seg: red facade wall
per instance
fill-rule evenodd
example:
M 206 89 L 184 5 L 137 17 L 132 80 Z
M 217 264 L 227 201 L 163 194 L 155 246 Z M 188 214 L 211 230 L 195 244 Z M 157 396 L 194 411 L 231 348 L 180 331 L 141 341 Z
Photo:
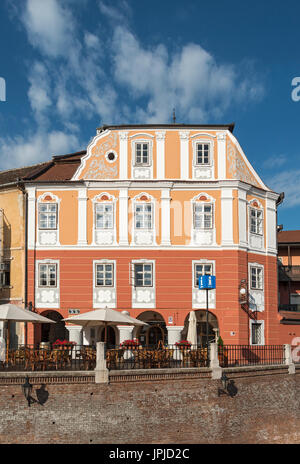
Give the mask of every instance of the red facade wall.
M 248 262 L 254 262 L 264 265 L 265 281 L 264 285 L 265 299 L 265 311 L 258 313 L 257 319 L 265 321 L 265 344 L 272 344 L 278 343 L 279 331 L 277 301 L 277 279 L 276 258 L 230 250 L 213 251 L 177 250 L 56 250 L 49 251 L 28 251 L 28 300 L 35 306 L 34 284 L 35 274 L 35 260 L 50 259 L 60 260 L 60 309 L 54 309 L 60 312 L 63 317 L 69 317 L 68 308 L 77 308 L 82 313 L 93 309 L 93 260 L 102 259 L 116 259 L 116 270 L 117 310 L 129 310 L 131 316 L 136 317 L 146 309 L 131 309 L 132 292 L 129 275 L 131 259 L 150 259 L 155 260 L 156 289 L 156 307 L 154 311 L 159 312 L 168 324 L 168 316 L 173 316 L 174 325 L 183 326 L 185 318 L 192 309 L 192 261 L 202 259 L 215 260 L 217 289 L 216 294 L 216 309 L 209 310 L 217 317 L 220 330 L 220 334 L 226 344 L 249 344 L 249 317 L 239 304 L 239 287 L 241 279 L 248 279 Z M 29 341 L 34 339 L 32 327 L 29 331 Z M 38 309 L 38 313 L 43 313 L 44 309 Z M 229 335 L 233 330 L 234 336 Z

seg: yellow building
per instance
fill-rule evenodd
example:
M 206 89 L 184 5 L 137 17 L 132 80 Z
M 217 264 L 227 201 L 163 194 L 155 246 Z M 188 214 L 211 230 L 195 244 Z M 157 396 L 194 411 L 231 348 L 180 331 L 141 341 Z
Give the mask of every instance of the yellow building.
M 26 226 L 26 197 L 21 179 L 43 166 L 43 164 L 39 164 L 33 166 L 5 171 L 0 172 L 0 304 L 10 303 L 18 305 L 22 307 L 27 307 L 27 299 L 25 282 L 26 276 Z M 24 323 L 11 323 L 11 335 L 10 333 L 11 346 L 25 343 Z M 5 323 L 0 321 L 0 337 L 5 336 Z

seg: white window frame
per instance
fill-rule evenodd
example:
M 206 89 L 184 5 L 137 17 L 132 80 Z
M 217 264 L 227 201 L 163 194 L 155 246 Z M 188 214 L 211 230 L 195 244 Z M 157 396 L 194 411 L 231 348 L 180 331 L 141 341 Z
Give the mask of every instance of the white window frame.
M 58 228 L 58 204 L 55 202 L 48 202 L 44 201 L 38 203 L 38 229 L 41 230 L 57 230 Z M 44 213 L 47 217 L 47 227 L 42 227 L 41 224 L 41 220 L 40 215 Z M 50 211 L 43 211 L 45 212 L 40 211 L 41 207 L 42 206 L 46 206 L 47 208 L 50 206 L 55 206 L 55 213 Z M 50 228 L 49 223 L 49 215 L 53 215 L 51 214 L 55 214 L 55 226 Z
M 213 159 L 214 145 L 213 141 L 209 140 L 201 139 L 196 139 L 192 141 L 193 147 L 193 166 L 196 167 L 202 167 L 204 168 L 213 166 Z M 208 145 L 209 147 L 208 159 L 208 163 L 198 163 L 198 145 Z
M 153 230 L 154 218 L 154 206 L 152 202 L 147 202 L 139 201 L 134 203 L 134 226 L 135 230 Z M 138 207 L 139 206 L 143 208 L 142 214 L 143 218 L 142 224 L 143 222 L 143 227 L 137 227 L 137 218 L 136 207 Z M 144 225 L 146 221 L 145 220 L 145 216 L 146 214 L 150 214 L 151 218 L 151 227 L 145 227 Z M 151 207 L 151 209 L 150 213 L 146 212 L 145 209 L 146 205 Z
M 265 344 L 265 327 L 264 320 L 250 320 L 250 332 L 249 337 L 250 337 L 249 341 L 251 346 L 264 346 Z M 256 324 L 260 324 L 261 326 L 262 334 L 261 339 L 261 343 L 257 344 L 254 344 L 252 341 L 252 326 Z
M 193 204 L 193 229 L 196 230 L 209 230 L 214 229 L 214 203 L 212 202 L 198 201 L 194 201 Z M 198 206 L 199 208 L 199 206 L 203 208 L 203 212 L 198 212 L 197 214 L 200 214 L 200 217 L 202 217 L 202 221 L 203 227 L 196 227 L 196 211 L 195 211 Z M 210 215 L 210 225 L 209 227 L 205 227 L 205 215 L 209 215 L 208 214 Z M 210 206 L 211 210 L 210 214 L 204 211 L 204 210 L 205 206 Z
M 60 205 L 61 199 L 51 192 L 46 191 L 37 198 L 36 209 L 36 228 L 37 234 L 36 239 L 37 245 L 48 246 L 59 245 L 60 225 Z M 56 228 L 40 228 L 39 211 L 39 205 L 42 204 L 48 204 L 46 203 L 56 204 Z M 45 199 L 49 196 L 52 200 Z M 55 240 L 53 239 L 55 234 Z
M 107 234 L 111 236 L 111 242 L 108 246 L 113 246 L 117 245 L 116 238 L 116 210 L 117 210 L 116 206 L 117 198 L 113 195 L 105 191 L 103 191 L 98 194 L 92 199 L 93 209 L 93 238 L 92 245 L 102 245 L 102 242 L 97 240 L 97 235 L 100 234 L 107 235 Z M 112 204 L 112 227 L 106 228 L 97 228 L 97 205 L 105 205 Z M 103 245 L 106 246 L 105 240 Z
M 99 201 L 94 203 L 94 218 L 95 230 L 112 230 L 114 229 L 115 219 L 115 211 L 114 202 L 112 201 Z M 104 208 L 107 206 L 111 206 L 112 211 L 108 214 L 111 216 L 111 225 L 107 227 L 98 227 L 97 224 L 97 214 L 98 214 L 97 210 L 100 205 Z M 104 217 L 106 212 L 104 210 L 102 213 Z M 103 222 L 105 223 L 105 218 L 104 220 Z
M 141 262 L 132 262 L 133 270 L 133 271 L 134 287 L 139 289 L 146 288 L 153 288 L 154 286 L 154 265 L 153 261 L 143 261 Z M 151 266 L 151 285 L 145 285 L 137 286 L 136 283 L 136 275 L 135 266 L 148 266 L 146 265 Z M 143 284 L 144 282 L 144 276 L 145 272 L 144 270 L 142 271 L 143 275 Z
M 94 284 L 95 288 L 99 289 L 102 288 L 115 288 L 115 262 L 113 261 L 97 261 L 95 262 L 94 263 Z M 97 272 L 98 274 L 97 267 L 101 265 L 102 266 L 112 266 L 112 284 L 110 285 L 101 285 L 97 284 Z M 106 271 L 104 269 L 103 273 L 104 275 Z M 106 284 L 105 279 L 105 274 L 104 277 L 104 281 Z
M 155 207 L 156 206 L 156 202 L 155 198 L 151 195 L 145 192 L 141 192 L 133 198 L 131 202 L 130 209 L 132 214 L 131 229 L 132 241 L 131 245 L 136 246 L 149 246 L 156 245 L 156 222 L 157 218 L 155 216 L 158 212 Z M 151 204 L 152 224 L 152 228 L 136 228 L 136 205 L 141 205 L 144 204 Z M 144 196 L 147 200 L 141 200 Z
M 58 288 L 58 266 L 57 262 L 39 262 L 37 263 L 38 273 L 38 288 L 44 289 L 43 288 L 47 289 Z M 46 278 L 47 282 L 47 285 L 41 285 L 40 267 L 42 266 L 47 266 L 47 274 Z M 54 266 L 55 268 L 55 285 L 49 285 L 50 278 L 49 275 L 49 269 L 48 271 L 49 266 Z
M 206 275 L 208 274 L 205 272 L 204 274 L 205 268 L 205 266 L 210 266 L 211 270 L 210 274 L 207 275 L 213 275 L 214 275 L 214 263 L 212 262 L 193 261 L 193 287 L 199 289 L 199 286 L 197 282 L 196 281 L 196 274 L 197 276 L 196 270 L 196 266 L 203 266 L 203 271 L 201 275 Z
M 147 167 L 151 166 L 151 160 L 152 162 L 151 155 L 151 144 L 149 140 L 147 141 L 136 140 L 135 142 L 134 140 L 134 163 L 133 163 L 135 167 Z M 147 145 L 147 162 L 144 162 L 142 161 L 143 157 L 143 145 Z M 141 162 L 137 162 L 137 151 L 138 145 L 141 145 Z
M 258 265 L 250 263 L 249 266 L 249 285 L 251 290 L 259 290 L 264 291 L 264 269 L 262 265 Z M 258 288 L 257 286 L 255 287 L 252 286 L 252 270 L 255 269 L 256 271 L 256 281 L 260 283 L 260 285 Z M 257 271 L 260 271 L 261 276 L 260 279 L 260 281 L 257 277 L 258 275 Z
M 156 307 L 156 279 L 155 260 L 145 259 L 138 259 L 130 261 L 130 282 L 132 289 L 132 308 L 147 309 L 152 309 Z M 135 278 L 134 265 L 137 264 L 145 264 L 143 265 L 152 264 L 152 286 L 139 287 L 135 287 Z
M 263 210 L 261 209 L 250 205 L 249 208 L 249 230 L 251 234 L 253 234 L 263 236 L 264 219 Z M 254 222 L 254 232 L 252 229 L 252 219 Z M 253 211 L 255 213 L 255 217 L 251 216 Z M 260 219 L 256 216 L 260 213 L 261 217 Z

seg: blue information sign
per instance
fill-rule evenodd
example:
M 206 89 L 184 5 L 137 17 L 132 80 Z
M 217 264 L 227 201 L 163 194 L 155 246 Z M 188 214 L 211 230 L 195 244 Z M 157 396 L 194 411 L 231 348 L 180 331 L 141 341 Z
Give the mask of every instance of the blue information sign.
M 204 276 L 199 276 L 199 289 L 215 289 L 216 287 L 216 277 L 211 275 L 202 275 Z

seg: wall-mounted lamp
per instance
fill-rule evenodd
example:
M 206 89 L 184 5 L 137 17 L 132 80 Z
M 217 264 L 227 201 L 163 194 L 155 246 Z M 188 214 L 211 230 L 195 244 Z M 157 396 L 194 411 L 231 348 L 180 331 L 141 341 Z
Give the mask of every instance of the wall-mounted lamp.
M 29 408 L 30 406 L 32 401 L 31 400 L 31 396 L 32 388 L 33 388 L 32 384 L 30 384 L 28 376 L 26 376 L 25 382 L 22 386 L 23 393 L 28 403 Z
M 227 395 L 231 397 L 233 397 L 237 394 L 238 390 L 236 386 L 235 387 L 234 382 L 233 380 L 229 380 L 224 371 L 222 373 L 221 379 L 222 389 L 220 388 L 218 388 L 218 394 L 219 398 L 221 395 Z
M 246 304 L 248 300 L 248 292 L 247 283 L 246 279 L 242 279 L 239 286 L 239 300 L 240 304 Z

